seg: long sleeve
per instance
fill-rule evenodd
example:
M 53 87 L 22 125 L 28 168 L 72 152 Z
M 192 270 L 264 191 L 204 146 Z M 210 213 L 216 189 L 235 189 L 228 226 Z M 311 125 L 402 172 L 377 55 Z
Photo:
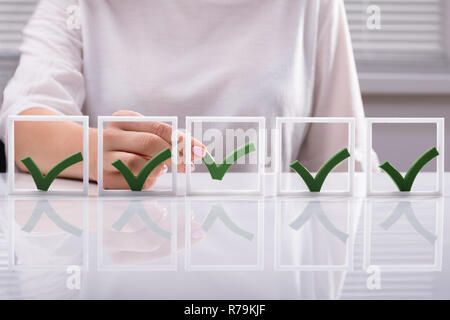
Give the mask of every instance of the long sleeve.
M 311 116 L 318 117 L 354 117 L 356 121 L 356 148 L 355 152 L 356 168 L 360 169 L 364 162 L 366 134 L 363 105 L 349 31 L 343 0 L 320 0 L 319 22 L 317 38 L 313 108 Z M 348 145 L 347 126 L 339 124 L 333 125 L 329 124 L 321 125 L 317 123 L 310 126 L 298 157 L 310 170 L 316 170 L 332 155 Z
M 0 114 L 0 138 L 4 141 L 6 134 L 7 116 L 18 114 L 27 109 L 35 107 L 46 108 L 62 114 L 73 115 L 80 115 L 85 96 L 84 78 L 82 72 L 82 41 L 81 30 L 69 27 L 68 21 L 71 17 L 68 8 L 78 4 L 78 0 L 42 0 L 23 32 L 23 43 L 20 49 L 21 56 L 19 65 L 13 77 L 8 84 L 4 92 L 4 99 Z

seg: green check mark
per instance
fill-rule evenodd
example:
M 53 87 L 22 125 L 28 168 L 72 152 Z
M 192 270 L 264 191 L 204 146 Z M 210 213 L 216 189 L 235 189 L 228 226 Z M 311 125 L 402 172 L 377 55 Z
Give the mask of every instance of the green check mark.
M 249 143 L 237 149 L 232 153 L 227 156 L 220 165 L 216 165 L 215 161 L 209 152 L 207 152 L 203 159 L 203 163 L 204 162 L 211 175 L 212 179 L 217 180 L 222 180 L 226 172 L 236 163 L 238 159 L 252 152 L 256 151 L 256 147 L 253 143 Z
M 159 153 L 146 163 L 137 176 L 134 175 L 127 165 L 123 163 L 120 159 L 113 162 L 112 164 L 122 175 L 126 181 L 132 191 L 142 191 L 143 186 L 146 180 L 152 171 L 159 165 L 165 161 L 171 158 L 171 151 L 169 147 Z
M 70 156 L 59 163 L 55 166 L 44 176 L 39 168 L 36 164 L 31 157 L 27 157 L 21 160 L 30 173 L 38 190 L 47 191 L 52 183 L 60 173 L 69 167 L 79 162 L 83 161 L 83 157 L 81 151 Z
M 308 170 L 297 160 L 290 165 L 291 168 L 299 174 L 304 181 L 311 193 L 312 192 L 320 192 L 324 182 L 329 173 L 340 163 L 349 157 L 350 157 L 349 151 L 345 148 L 334 155 L 321 167 L 314 178 Z
M 388 162 L 383 163 L 380 167 L 383 170 L 388 174 L 397 186 L 400 192 L 407 192 L 411 191 L 413 183 L 416 177 L 423 167 L 434 158 L 440 154 L 435 147 L 433 147 L 420 156 L 413 164 L 406 173 L 404 177 L 400 174 L 400 172 L 396 169 Z

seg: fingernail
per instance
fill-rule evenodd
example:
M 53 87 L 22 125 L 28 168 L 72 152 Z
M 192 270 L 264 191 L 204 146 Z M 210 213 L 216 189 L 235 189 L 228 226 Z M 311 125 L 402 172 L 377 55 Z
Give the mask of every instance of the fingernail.
M 201 147 L 197 146 L 194 146 L 193 149 L 193 153 L 198 156 L 200 157 L 204 157 L 206 154 L 206 150 Z
M 200 228 L 196 230 L 191 233 L 191 236 L 193 239 L 197 239 L 204 238 L 206 234 L 202 228 Z
M 164 165 L 161 171 L 161 175 L 167 173 L 168 169 L 168 166 L 166 165 Z

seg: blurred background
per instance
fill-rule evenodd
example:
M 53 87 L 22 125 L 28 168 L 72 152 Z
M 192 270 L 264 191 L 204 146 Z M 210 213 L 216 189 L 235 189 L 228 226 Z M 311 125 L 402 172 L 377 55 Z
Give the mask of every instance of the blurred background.
M 450 1 L 442 0 L 380 0 L 376 1 L 356 0 L 344 0 L 346 7 L 355 52 L 366 114 L 370 117 L 445 117 L 447 124 L 446 135 L 447 149 L 449 151 L 450 131 L 450 48 Z M 431 126 L 404 126 L 386 125 L 374 131 L 374 146 L 381 160 L 388 160 L 402 168 L 407 168 L 411 163 L 411 158 L 434 145 L 436 140 L 436 133 Z M 21 31 L 33 11 L 38 0 L 0 0 L 0 93 L 3 89 L 16 68 L 19 56 L 18 49 L 21 42 Z M 5 171 L 4 148 L 0 141 L 0 172 Z M 446 155 L 446 171 L 450 170 L 450 157 Z M 3 98 L 0 94 L 0 105 Z

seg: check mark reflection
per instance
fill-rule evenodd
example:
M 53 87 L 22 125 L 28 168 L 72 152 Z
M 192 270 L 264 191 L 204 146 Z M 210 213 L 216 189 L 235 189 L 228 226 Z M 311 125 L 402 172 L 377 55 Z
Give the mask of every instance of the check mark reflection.
M 34 208 L 31 216 L 22 229 L 22 230 L 26 232 L 31 233 L 37 224 L 40 219 L 41 219 L 44 212 L 59 228 L 67 232 L 76 236 L 81 236 L 83 230 L 75 226 L 74 226 L 61 218 L 55 211 L 51 205 L 49 204 L 48 200 L 39 200 L 36 204 Z
M 314 216 L 319 219 L 322 225 L 332 234 L 338 238 L 343 242 L 346 242 L 348 238 L 348 234 L 336 228 L 333 223 L 329 220 L 323 211 L 321 204 L 318 202 L 312 201 L 314 202 L 309 202 L 307 206 L 304 210 L 302 214 L 297 217 L 290 225 L 291 228 L 297 231 L 301 229 L 305 223 L 311 219 Z
M 149 217 L 145 209 L 142 204 L 142 201 L 138 200 L 131 200 L 129 205 L 120 218 L 113 223 L 112 227 L 117 231 L 121 231 L 123 228 L 136 213 L 137 213 L 140 218 L 146 227 L 157 234 L 166 239 L 170 239 L 171 233 L 163 229 Z
M 384 229 L 387 230 L 392 227 L 391 226 L 395 224 L 398 219 L 403 215 L 404 215 L 415 230 L 431 243 L 435 242 L 438 237 L 423 227 L 423 226 L 419 221 L 416 216 L 410 202 L 408 201 L 403 201 L 398 203 L 396 207 L 388 218 L 379 225 Z
M 254 234 L 245 230 L 241 228 L 232 221 L 225 211 L 221 205 L 214 205 L 211 209 L 202 226 L 202 227 L 207 233 L 215 222 L 218 217 L 226 226 L 229 229 L 234 233 L 239 235 L 247 240 L 252 241 L 254 236 Z

